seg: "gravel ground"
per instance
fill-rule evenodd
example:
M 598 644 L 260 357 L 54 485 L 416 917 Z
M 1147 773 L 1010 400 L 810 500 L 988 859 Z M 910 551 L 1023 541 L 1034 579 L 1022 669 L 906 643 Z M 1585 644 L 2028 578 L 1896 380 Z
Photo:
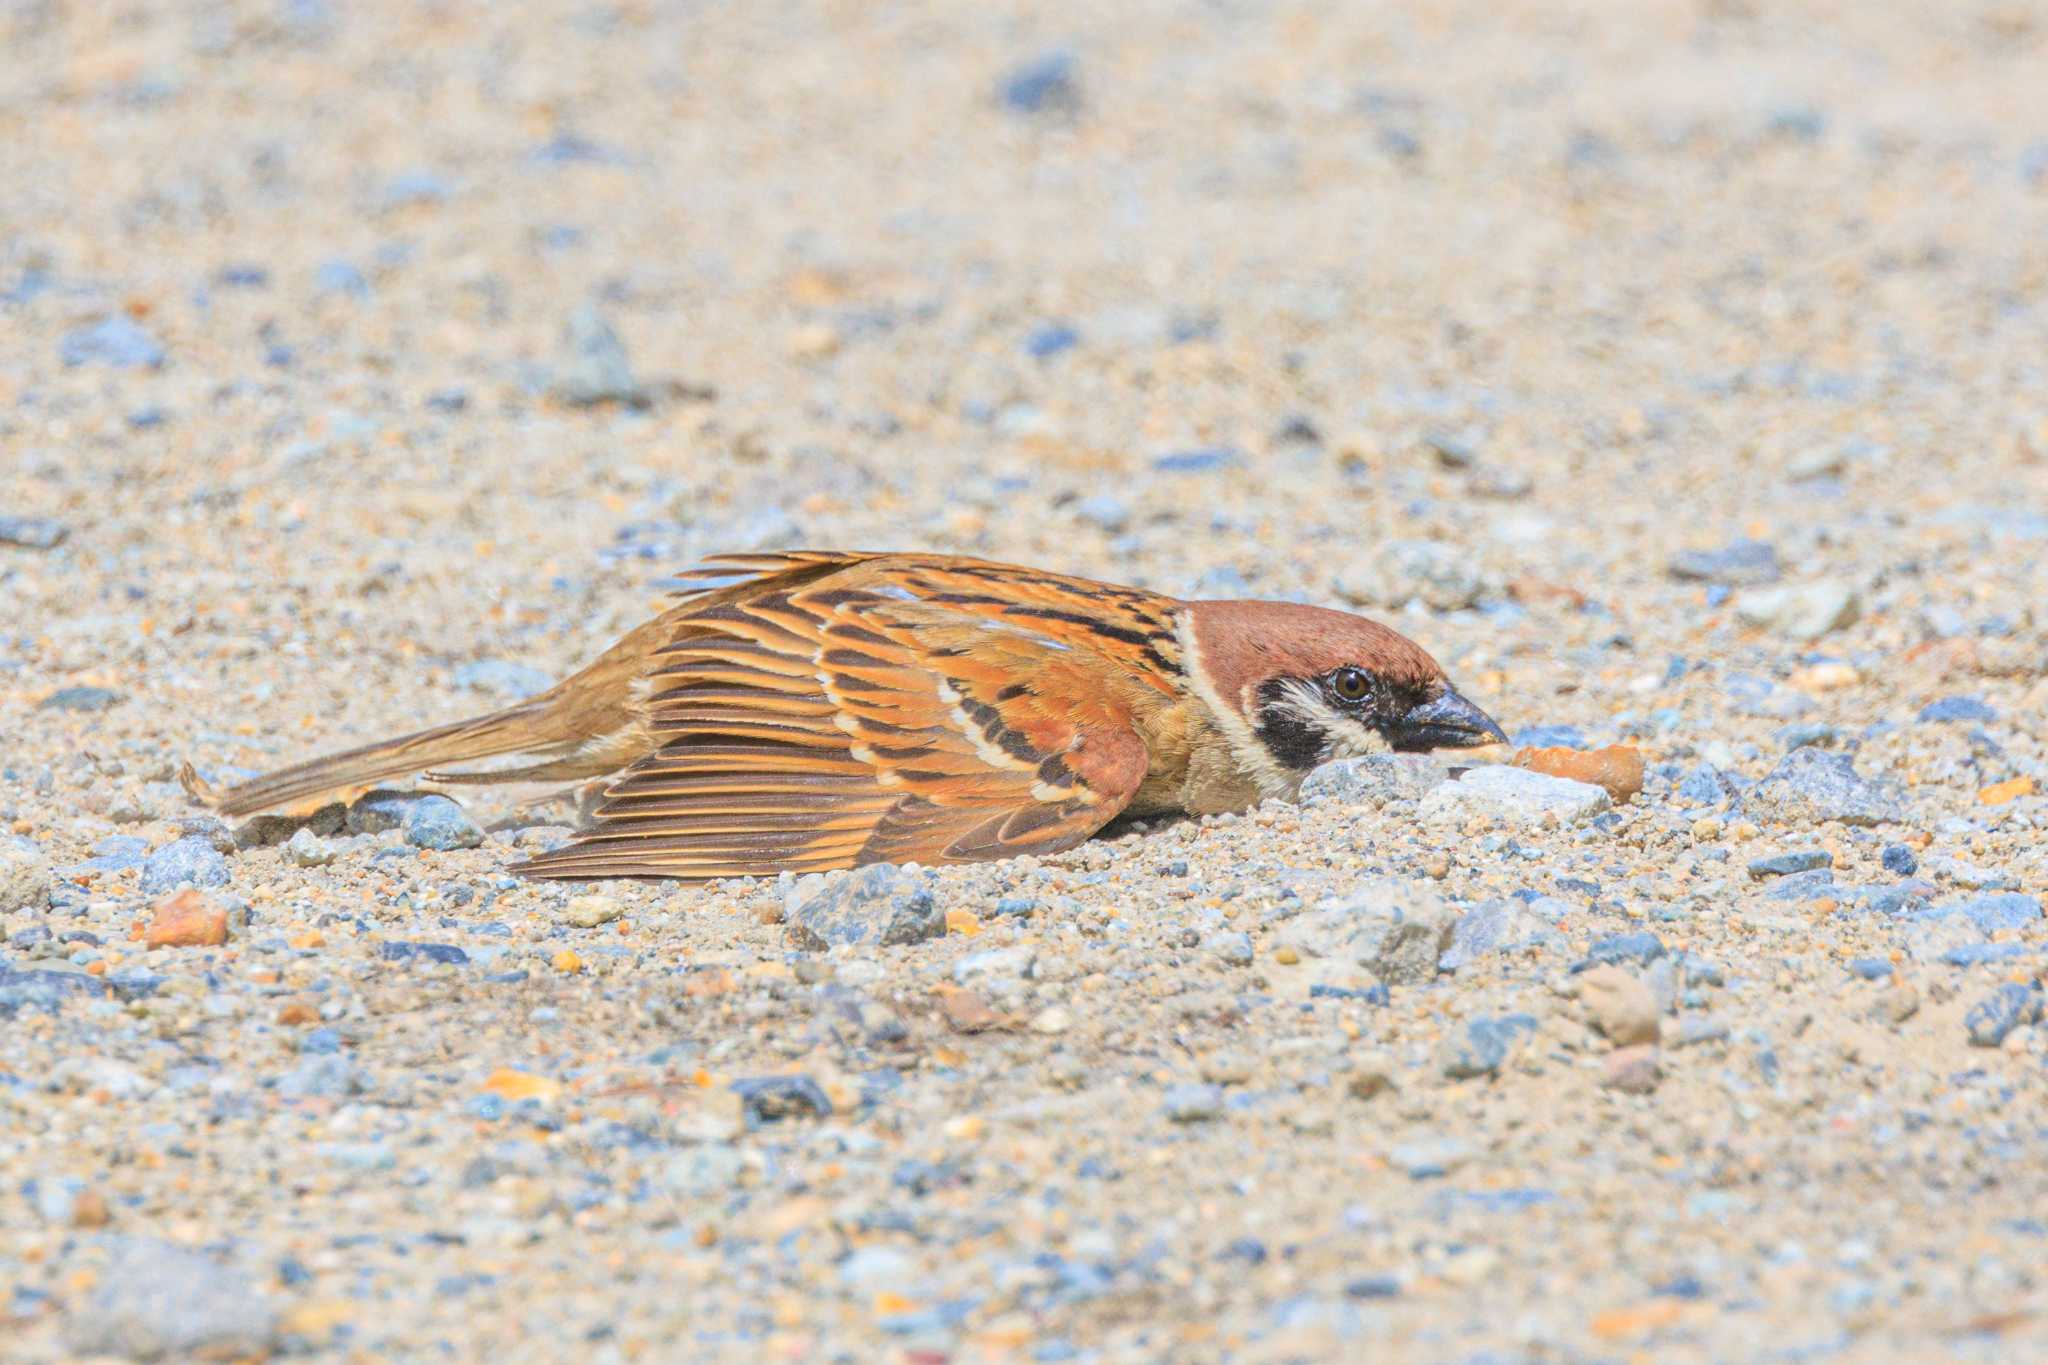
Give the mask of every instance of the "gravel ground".
M 288 1352 L 362 1359 L 1485 1360 L 2041 1359 L 2047 1353 L 2048 739 L 2048 11 L 2035 4 L 828 5 L 257 3 L 126 5 L 0 0 L 0 1040 L 0 1349 L 11 1359 Z M 170 781 L 182 760 L 219 779 L 491 706 L 578 663 L 655 607 L 663 576 L 707 551 L 804 544 L 960 550 L 1198 595 L 1296 597 L 1369 609 L 1418 637 L 1521 743 L 1640 749 L 1642 794 L 1382 762 L 1324 775 L 1306 805 L 1128 831 L 1055 859 L 784 886 L 524 885 L 499 868 L 562 837 L 560 808 L 395 799 L 230 833 Z

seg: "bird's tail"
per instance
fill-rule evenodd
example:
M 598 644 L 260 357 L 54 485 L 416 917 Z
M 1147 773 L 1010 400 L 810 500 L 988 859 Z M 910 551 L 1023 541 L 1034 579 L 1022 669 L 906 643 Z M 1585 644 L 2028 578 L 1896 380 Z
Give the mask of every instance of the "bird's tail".
M 516 706 L 302 763 L 223 790 L 206 783 L 187 763 L 179 776 L 188 793 L 230 819 L 280 809 L 303 814 L 331 800 L 349 800 L 382 780 L 427 772 L 439 781 L 500 781 L 550 777 L 557 763 L 546 763 L 514 772 L 436 773 L 442 765 L 468 763 L 515 753 L 544 753 L 576 740 L 574 734 L 559 734 L 545 698 L 535 698 Z

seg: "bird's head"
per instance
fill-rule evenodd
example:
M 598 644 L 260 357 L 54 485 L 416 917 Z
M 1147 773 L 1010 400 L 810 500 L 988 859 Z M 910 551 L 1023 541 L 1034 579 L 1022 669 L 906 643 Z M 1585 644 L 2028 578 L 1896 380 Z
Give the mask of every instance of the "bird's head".
M 1376 622 L 1344 612 L 1297 604 L 1247 601 L 1203 601 L 1190 605 L 1188 630 L 1203 690 L 1228 713 L 1224 718 L 1241 766 L 1271 792 L 1287 789 L 1317 765 L 1333 759 L 1379 753 L 1468 747 L 1506 741 L 1506 735 L 1490 717 L 1454 690 L 1440 665 L 1415 642 Z

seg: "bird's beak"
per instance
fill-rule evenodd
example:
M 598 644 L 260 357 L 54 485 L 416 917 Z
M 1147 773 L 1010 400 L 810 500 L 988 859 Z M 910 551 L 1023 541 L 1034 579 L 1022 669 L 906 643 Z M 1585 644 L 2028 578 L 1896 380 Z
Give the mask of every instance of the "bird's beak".
M 1506 742 L 1508 737 L 1494 721 L 1474 704 L 1447 687 L 1438 697 L 1407 712 L 1389 731 L 1388 738 L 1396 750 L 1404 752 L 1422 752 L 1438 748 L 1467 748 Z

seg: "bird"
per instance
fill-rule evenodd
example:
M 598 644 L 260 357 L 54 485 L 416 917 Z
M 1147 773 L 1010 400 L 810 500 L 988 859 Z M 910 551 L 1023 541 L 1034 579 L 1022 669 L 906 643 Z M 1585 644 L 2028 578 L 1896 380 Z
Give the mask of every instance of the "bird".
M 186 788 L 229 819 L 282 810 L 299 815 L 408 775 L 442 786 L 549 781 L 602 790 L 588 821 L 563 844 L 506 869 L 532 879 L 667 878 L 695 882 L 907 862 L 936 865 L 1066 851 L 1120 817 L 1233 812 L 1296 794 L 1309 771 L 1336 758 L 1504 743 L 1501 727 L 1458 691 L 1424 648 L 1381 623 L 1348 612 L 1283 601 L 1195 600 L 1009 564 L 938 553 L 795 550 L 712 556 L 675 577 L 675 602 L 558 684 L 504 709 L 303 763 L 220 791 L 184 766 Z M 514 766 L 465 766 L 516 757 Z

